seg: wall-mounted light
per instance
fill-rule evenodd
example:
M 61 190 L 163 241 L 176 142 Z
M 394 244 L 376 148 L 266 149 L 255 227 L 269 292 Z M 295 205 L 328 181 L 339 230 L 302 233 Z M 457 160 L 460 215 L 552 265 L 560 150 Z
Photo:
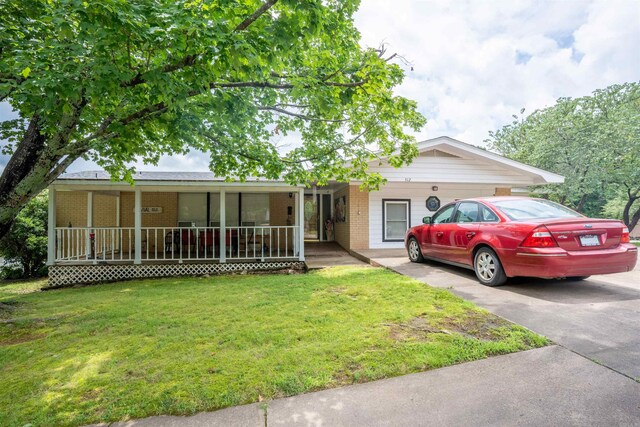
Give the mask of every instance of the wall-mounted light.
M 291 192 L 289 192 L 288 195 L 289 198 L 293 198 L 293 193 Z
M 432 185 L 432 191 L 438 191 L 438 186 L 434 185 L 433 187 Z

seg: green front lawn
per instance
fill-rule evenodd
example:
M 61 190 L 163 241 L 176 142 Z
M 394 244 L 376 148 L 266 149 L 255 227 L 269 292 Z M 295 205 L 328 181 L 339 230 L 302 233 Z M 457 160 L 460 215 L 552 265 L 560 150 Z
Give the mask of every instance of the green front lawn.
M 338 267 L 299 275 L 238 275 L 217 277 L 146 280 L 42 292 L 36 291 L 42 282 L 0 285 L 0 425 L 73 425 L 138 418 L 158 414 L 187 414 L 353 383 L 410 373 L 545 345 L 548 340 L 486 312 L 444 290 L 432 289 L 415 280 L 381 269 L 365 267 Z

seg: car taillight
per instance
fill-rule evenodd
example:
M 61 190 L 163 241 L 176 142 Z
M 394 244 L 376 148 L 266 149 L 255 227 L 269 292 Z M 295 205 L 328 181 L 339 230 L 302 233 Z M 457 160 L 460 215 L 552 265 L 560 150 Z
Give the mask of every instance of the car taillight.
M 542 226 L 535 229 L 525 238 L 521 244 L 522 247 L 536 247 L 540 248 L 551 247 L 558 247 L 557 243 L 547 228 Z
M 622 233 L 620 241 L 622 243 L 630 243 L 630 233 L 628 228 L 626 227 L 624 227 L 622 231 Z

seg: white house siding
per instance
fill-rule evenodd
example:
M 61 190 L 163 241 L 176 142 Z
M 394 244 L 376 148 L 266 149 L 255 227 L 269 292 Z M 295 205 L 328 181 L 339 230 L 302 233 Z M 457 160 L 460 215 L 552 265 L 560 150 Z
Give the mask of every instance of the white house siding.
M 456 199 L 493 196 L 497 185 L 451 184 L 443 184 L 439 182 L 427 183 L 389 183 L 377 191 L 369 192 L 369 245 L 371 249 L 386 248 L 403 248 L 403 242 L 383 242 L 382 205 L 382 199 L 411 199 L 411 221 L 410 226 L 421 224 L 423 216 L 431 216 L 435 213 L 428 211 L 426 207 L 426 199 L 430 196 L 437 196 L 440 200 L 442 206 Z M 431 191 L 434 185 L 438 185 L 438 191 Z
M 412 182 L 455 183 L 485 183 L 489 184 L 502 183 L 508 183 L 514 186 L 526 186 L 534 184 L 534 179 L 532 175 L 511 169 L 490 161 L 442 155 L 442 152 L 436 152 L 436 156 L 417 156 L 410 165 L 398 168 L 383 164 L 370 166 L 370 172 L 379 172 L 390 182 L 404 182 L 408 179 Z

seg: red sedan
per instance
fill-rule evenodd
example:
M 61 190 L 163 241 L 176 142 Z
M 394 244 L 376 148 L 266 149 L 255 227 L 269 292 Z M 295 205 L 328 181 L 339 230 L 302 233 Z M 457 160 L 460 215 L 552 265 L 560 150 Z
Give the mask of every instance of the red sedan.
M 424 224 L 410 228 L 405 235 L 405 246 L 412 262 L 420 262 L 427 258 L 473 269 L 480 283 L 490 286 L 502 285 L 509 277 L 522 276 L 546 278 L 566 278 L 572 280 L 582 280 L 593 274 L 604 274 L 631 271 L 637 262 L 637 247 L 630 243 L 629 231 L 621 221 L 615 220 L 588 218 L 559 204 L 547 200 L 522 197 L 492 197 L 460 200 L 444 206 L 431 217 L 423 217 Z

